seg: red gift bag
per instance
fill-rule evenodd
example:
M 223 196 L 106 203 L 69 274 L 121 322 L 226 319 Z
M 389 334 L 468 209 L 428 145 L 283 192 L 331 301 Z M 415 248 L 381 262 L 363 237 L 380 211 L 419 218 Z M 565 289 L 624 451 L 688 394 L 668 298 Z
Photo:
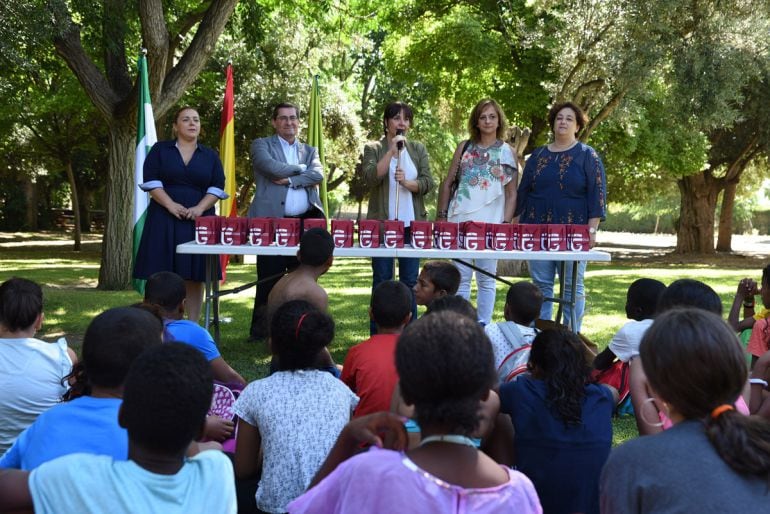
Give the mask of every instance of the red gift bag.
M 404 248 L 404 222 L 400 220 L 385 220 L 383 223 L 383 246 L 387 248 Z
M 358 224 L 359 240 L 359 246 L 362 248 L 378 248 L 380 245 L 380 224 L 379 220 L 359 220 Z
M 275 237 L 275 242 L 277 246 L 297 246 L 299 242 L 300 220 L 297 218 L 277 218 L 273 220 L 273 224 Z
M 223 245 L 242 245 L 246 244 L 248 232 L 248 219 L 241 217 L 223 217 L 221 221 L 220 243 Z
M 430 221 L 412 221 L 410 226 L 411 228 L 411 245 L 413 248 L 424 249 L 428 249 L 432 248 L 432 236 L 433 226 Z
M 203 216 L 195 218 L 195 240 L 196 244 L 214 245 L 218 244 L 221 224 L 221 218 L 217 216 Z
M 590 240 L 589 225 L 567 225 L 567 249 L 571 251 L 590 251 Z
M 327 223 L 325 218 L 307 218 L 303 220 L 302 227 L 303 227 L 302 231 L 304 235 L 304 232 L 313 228 L 319 228 L 327 230 Z
M 542 230 L 545 225 L 531 224 L 522 224 L 520 227 L 519 238 L 522 251 L 541 251 L 541 236 Z
M 561 224 L 548 224 L 545 229 L 541 234 L 541 249 L 548 251 L 567 251 L 567 225 Z
M 460 224 L 459 240 L 461 248 L 471 250 L 484 250 L 486 247 L 486 226 L 485 222 L 467 221 Z
M 271 221 L 269 218 L 248 218 L 248 244 L 254 246 L 269 246 L 274 238 L 273 229 Z
M 337 220 L 336 218 L 331 221 L 332 237 L 334 242 L 334 246 L 338 248 L 348 248 L 353 246 L 353 221 L 346 219 Z
M 457 223 L 451 222 L 434 222 L 434 248 L 439 249 L 446 250 L 458 248 L 458 235 L 459 227 Z
M 509 251 L 513 249 L 513 239 L 512 237 L 514 226 L 510 224 L 496 224 L 488 223 L 486 226 L 486 248 L 498 251 Z

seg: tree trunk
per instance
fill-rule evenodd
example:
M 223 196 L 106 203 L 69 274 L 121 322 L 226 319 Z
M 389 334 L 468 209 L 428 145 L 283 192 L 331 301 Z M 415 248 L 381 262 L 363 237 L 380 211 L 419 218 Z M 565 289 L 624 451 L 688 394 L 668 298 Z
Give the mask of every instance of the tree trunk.
M 98 289 L 117 290 L 130 288 L 132 269 L 132 234 L 133 186 L 133 150 L 135 134 L 129 121 L 115 122 L 109 130 L 108 151 L 109 155 L 106 188 L 105 226 L 102 247 Z
M 80 251 L 81 249 L 82 234 L 81 227 L 81 216 L 77 188 L 71 159 L 67 158 L 65 164 L 66 173 L 71 192 L 71 201 L 74 220 L 74 251 Z
M 36 231 L 39 229 L 38 216 L 38 207 L 37 203 L 38 197 L 36 184 L 27 176 L 21 177 L 26 201 L 25 214 L 25 221 L 24 226 L 27 230 Z
M 730 181 L 726 185 L 724 189 L 718 229 L 718 236 L 716 250 L 722 252 L 728 252 L 732 251 L 731 246 L 731 241 L 733 225 L 733 216 L 736 192 L 737 186 L 737 182 Z
M 706 170 L 693 175 L 687 176 L 677 181 L 680 191 L 680 217 L 677 232 L 677 240 L 676 253 L 685 254 L 694 253 L 711 254 L 715 253 L 714 244 L 714 223 L 717 198 L 723 184 L 720 180 L 716 179 Z

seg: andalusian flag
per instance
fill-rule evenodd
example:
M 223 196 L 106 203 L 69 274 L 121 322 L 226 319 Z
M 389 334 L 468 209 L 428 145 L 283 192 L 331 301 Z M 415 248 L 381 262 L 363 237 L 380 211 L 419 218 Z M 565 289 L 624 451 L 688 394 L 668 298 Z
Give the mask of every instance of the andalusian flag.
M 138 58 L 138 79 L 139 87 L 137 123 L 137 130 L 134 178 L 133 241 L 132 270 L 135 261 L 141 239 L 149 203 L 149 194 L 138 187 L 143 181 L 143 166 L 147 153 L 157 140 L 155 125 L 149 90 L 146 50 Z M 133 286 L 140 294 L 144 293 L 145 280 L 132 279 Z
M 326 170 L 323 145 L 322 120 L 321 111 L 320 92 L 318 84 L 318 75 L 313 77 L 309 114 L 307 144 L 314 147 L 318 150 L 320 160 L 323 167 L 323 178 L 320 187 L 320 195 L 325 215 L 328 219 L 330 214 L 328 210 L 327 186 L 325 170 Z
M 234 130 L 234 104 L 232 64 L 228 63 L 226 70 L 226 84 L 221 118 L 220 135 L 220 157 L 224 169 L 225 179 L 225 192 L 230 196 L 226 199 L 220 201 L 219 212 L 221 216 L 230 217 L 237 217 L 235 165 Z M 226 268 L 229 261 L 229 255 L 221 255 L 220 261 L 224 281 Z

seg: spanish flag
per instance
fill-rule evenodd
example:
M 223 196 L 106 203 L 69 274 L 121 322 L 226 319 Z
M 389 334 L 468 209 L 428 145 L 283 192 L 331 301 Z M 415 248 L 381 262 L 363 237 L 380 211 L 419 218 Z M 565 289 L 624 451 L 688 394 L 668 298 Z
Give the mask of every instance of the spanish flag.
M 228 63 L 226 70 L 226 81 L 220 128 L 220 158 L 224 169 L 225 181 L 225 192 L 230 196 L 226 199 L 220 201 L 219 210 L 220 216 L 233 217 L 237 216 L 235 165 L 234 124 L 234 104 L 232 63 Z M 226 268 L 229 261 L 229 255 L 221 255 L 222 280 L 225 280 Z

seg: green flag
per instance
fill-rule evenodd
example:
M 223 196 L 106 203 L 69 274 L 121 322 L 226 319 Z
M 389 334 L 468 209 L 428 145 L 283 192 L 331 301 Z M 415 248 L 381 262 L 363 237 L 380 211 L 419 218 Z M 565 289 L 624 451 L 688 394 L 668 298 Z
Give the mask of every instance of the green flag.
M 134 182 L 133 237 L 132 270 L 135 263 L 145 221 L 146 213 L 149 203 L 149 194 L 138 186 L 143 183 L 143 166 L 147 153 L 157 140 L 155 125 L 149 90 L 147 63 L 144 53 L 138 57 L 138 77 L 139 89 L 137 123 L 137 132 L 135 156 Z M 145 280 L 132 279 L 133 286 L 140 294 L 144 293 Z
M 323 134 L 322 130 L 323 126 L 321 111 L 320 93 L 317 74 L 313 79 L 309 111 L 307 143 L 311 146 L 317 148 L 319 154 L 319 158 L 323 167 L 323 178 L 320 187 L 320 195 L 325 215 L 328 220 L 330 215 L 328 208 L 326 169 L 323 145 Z

